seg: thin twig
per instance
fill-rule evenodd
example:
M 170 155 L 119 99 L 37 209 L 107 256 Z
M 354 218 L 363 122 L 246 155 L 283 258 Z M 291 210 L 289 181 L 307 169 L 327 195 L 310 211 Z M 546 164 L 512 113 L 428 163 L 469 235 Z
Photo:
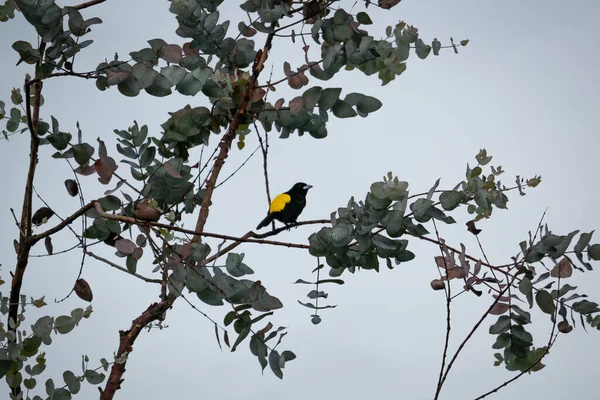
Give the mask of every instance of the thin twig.
M 535 366 L 539 364 L 543 358 L 547 355 L 552 347 L 558 336 L 555 332 L 557 321 L 557 315 L 559 307 L 555 307 L 553 318 L 553 324 L 552 328 L 547 345 L 545 350 L 539 358 L 527 368 L 520 373 L 514 377 L 508 380 L 491 390 L 474 399 L 479 400 L 484 398 L 491 394 L 498 392 L 499 390 L 523 376 L 525 374 L 532 370 Z M 560 274 L 558 280 L 558 291 L 560 288 Z
M 499 301 L 501 297 L 506 291 L 510 285 L 512 285 L 516 278 L 517 274 L 515 274 L 512 279 L 507 285 L 500 293 L 492 303 L 488 309 L 481 317 L 458 347 L 456 352 L 453 356 L 447 367 L 442 379 L 441 383 L 442 387 L 446 380 L 447 376 L 458 356 L 466 344 L 477 330 L 484 320 L 489 315 L 491 311 Z
M 78 10 L 84 9 L 104 2 L 107 0 L 92 0 L 73 6 L 70 7 L 73 8 L 74 8 Z
M 94 258 L 112 267 L 135 277 L 149 283 L 161 283 L 161 281 L 157 279 L 152 279 L 139 274 L 130 272 L 129 270 L 121 266 L 91 252 L 87 250 L 84 250 L 84 254 L 86 254 L 93 258 Z
M 447 261 L 444 252 L 444 247 L 445 245 L 439 234 L 435 220 L 433 220 L 433 223 L 437 239 L 441 243 L 439 246 L 440 253 L 443 261 L 446 274 L 446 283 L 444 286 L 446 297 L 446 329 L 444 346 L 438 382 L 434 399 L 437 400 L 439 396 L 443 383 L 443 374 L 446 363 L 446 360 L 449 344 L 451 329 L 451 283 L 449 277 Z

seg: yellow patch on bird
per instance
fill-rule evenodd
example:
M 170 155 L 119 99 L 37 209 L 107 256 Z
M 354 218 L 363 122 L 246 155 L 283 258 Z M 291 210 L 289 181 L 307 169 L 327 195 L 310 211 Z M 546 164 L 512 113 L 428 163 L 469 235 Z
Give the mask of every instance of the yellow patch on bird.
M 290 195 L 286 193 L 282 193 L 282 194 L 277 195 L 273 200 L 270 205 L 269 213 L 279 212 L 283 210 L 284 209 L 286 204 L 288 204 L 291 200 L 291 199 Z

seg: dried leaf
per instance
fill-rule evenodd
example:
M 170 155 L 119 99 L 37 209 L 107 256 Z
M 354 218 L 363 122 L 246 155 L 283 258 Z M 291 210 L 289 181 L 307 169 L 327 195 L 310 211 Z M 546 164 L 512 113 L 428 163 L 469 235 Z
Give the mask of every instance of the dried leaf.
M 33 214 L 32 219 L 32 223 L 36 225 L 39 225 L 46 222 L 48 219 L 54 215 L 54 213 L 50 208 L 46 207 L 41 207 Z
M 49 255 L 52 255 L 53 253 L 53 247 L 50 235 L 45 238 L 44 244 L 45 242 L 45 247 Z
M 495 315 L 499 315 L 503 314 L 508 311 L 509 307 L 509 305 L 505 303 L 497 302 L 494 306 L 490 311 L 490 314 Z
M 475 221 L 473 220 L 471 220 L 466 223 L 467 229 L 469 232 L 475 235 L 478 235 L 481 231 L 481 229 L 477 229 L 475 226 Z
M 378 4 L 381 8 L 386 9 L 390 9 L 400 3 L 401 0 L 378 0 Z
M 131 254 L 136 250 L 137 246 L 131 240 L 127 239 L 120 239 L 115 242 L 115 246 L 118 251 L 122 253 L 127 255 Z
M 430 284 L 433 290 L 441 290 L 445 288 L 445 283 L 443 280 L 439 279 L 435 279 L 431 281 Z
M 566 321 L 562 321 L 558 323 L 558 330 L 562 333 L 566 334 L 572 331 L 573 330 L 573 326 L 572 326 Z
M 78 187 L 76 181 L 72 179 L 66 179 L 64 183 L 68 193 L 70 196 L 74 197 L 78 195 Z
M 91 302 L 93 298 L 93 294 L 91 289 L 88 283 L 83 279 L 78 279 L 75 284 L 74 289 L 74 290 L 78 297 L 85 301 L 90 302 Z
M 116 167 L 116 164 L 112 158 L 107 157 L 105 158 L 97 159 L 93 164 L 95 172 L 99 175 L 98 181 L 103 184 L 108 184 L 112 178 L 113 172 L 116 168 L 111 168 L 110 163 L 112 163 Z M 103 161 L 109 161 L 106 163 Z
M 571 263 L 568 258 L 564 257 L 563 258 L 552 270 L 551 273 L 551 277 L 558 278 L 558 277 L 563 278 L 567 278 L 572 276 L 573 269 Z

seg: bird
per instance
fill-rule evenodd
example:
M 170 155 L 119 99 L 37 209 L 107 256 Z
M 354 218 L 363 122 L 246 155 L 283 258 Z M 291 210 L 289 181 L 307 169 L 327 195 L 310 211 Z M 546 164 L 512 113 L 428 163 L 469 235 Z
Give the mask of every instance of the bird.
M 283 223 L 287 226 L 291 224 L 295 224 L 298 217 L 303 210 L 306 204 L 306 195 L 308 191 L 312 186 L 302 182 L 297 182 L 291 189 L 284 193 L 277 195 L 271 202 L 267 216 L 259 223 L 256 229 L 258 230 L 270 224 L 273 220 L 277 220 Z

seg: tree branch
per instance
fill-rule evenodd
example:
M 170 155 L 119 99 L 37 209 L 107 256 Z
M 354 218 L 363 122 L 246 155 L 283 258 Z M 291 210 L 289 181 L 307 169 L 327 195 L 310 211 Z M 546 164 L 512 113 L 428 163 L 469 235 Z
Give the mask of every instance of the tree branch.
M 194 242 L 200 242 L 202 233 L 209 214 L 209 208 L 216 183 L 218 177 L 227 157 L 237 130 L 240 124 L 240 119 L 245 113 L 251 99 L 258 80 L 259 75 L 264 68 L 264 64 L 268 57 L 272 44 L 274 33 L 268 34 L 263 50 L 258 51 L 252 68 L 253 72 L 252 76 L 246 87 L 246 92 L 230 124 L 228 131 L 219 143 L 220 151 L 213 165 L 213 169 L 206 183 L 206 192 L 204 196 L 195 230 L 197 233 L 192 240 Z
M 107 0 L 92 0 L 70 7 L 79 10 L 83 9 L 102 3 L 106 1 Z
M 512 279 L 507 285 L 499 294 L 492 303 L 488 309 L 481 317 L 468 334 L 458 348 L 448 365 L 441 381 L 439 390 L 441 390 L 441 386 L 444 384 L 450 370 L 457 358 L 460 353 L 466 344 L 470 339 L 497 303 L 498 303 L 502 296 L 514 282 L 516 278 L 517 274 L 515 274 Z
M 130 272 L 129 270 L 118 265 L 110 261 L 91 252 L 86 250 L 83 252 L 91 257 L 103 262 L 112 267 L 122 271 L 137 278 L 149 283 L 161 283 L 161 280 L 148 278 L 142 275 L 135 273 Z
M 213 165 L 213 169 L 206 183 L 206 190 L 200 210 L 192 242 L 200 242 L 209 213 L 209 208 L 217 179 L 227 156 L 236 132 L 240 124 L 240 118 L 245 114 L 257 82 L 258 78 L 270 51 L 274 34 L 270 33 L 267 37 L 264 48 L 258 52 L 252 68 L 253 72 L 252 76 L 246 87 L 246 92 L 230 124 L 228 131 L 219 143 L 219 153 Z M 131 328 L 127 331 L 120 333 L 120 342 L 116 357 L 120 358 L 130 353 L 137 337 L 143 328 L 148 324 L 163 317 L 166 312 L 176 300 L 176 296 L 171 294 L 161 302 L 150 305 L 146 311 L 132 322 Z M 121 363 L 115 363 L 111 369 L 105 388 L 101 395 L 101 400 L 108 400 L 113 398 L 115 393 L 119 388 L 125 368 L 126 360 Z
M 301 244 L 268 240 L 262 240 L 266 237 L 272 236 L 290 228 L 285 226 L 264 234 L 256 234 L 250 230 L 251 235 L 247 236 L 239 237 L 207 232 L 200 232 L 157 222 L 153 222 L 138 220 L 134 218 L 119 215 L 115 215 L 104 212 L 98 202 L 94 200 L 95 208 L 99 215 L 106 219 L 119 221 L 135 225 L 144 225 L 161 228 L 169 230 L 201 237 L 203 236 L 233 241 L 243 243 L 243 242 L 250 243 L 265 244 L 279 246 L 306 249 L 310 247 L 305 244 Z M 316 220 L 312 221 L 297 222 L 296 226 L 330 222 L 327 220 Z

